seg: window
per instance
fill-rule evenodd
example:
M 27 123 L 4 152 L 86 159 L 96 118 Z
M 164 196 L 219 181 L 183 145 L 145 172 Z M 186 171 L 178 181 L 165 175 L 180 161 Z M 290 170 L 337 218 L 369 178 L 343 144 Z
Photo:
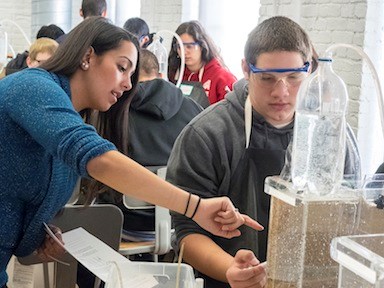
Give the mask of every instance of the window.
M 242 0 L 240 5 L 235 5 L 233 0 L 215 0 L 205 1 L 201 0 L 199 6 L 199 19 L 212 39 L 221 50 L 221 54 L 226 64 L 232 73 L 239 79 L 243 77 L 241 66 L 241 60 L 244 56 L 244 48 L 247 37 L 250 31 L 257 26 L 259 17 L 259 9 L 260 5 L 259 1 L 251 0 Z

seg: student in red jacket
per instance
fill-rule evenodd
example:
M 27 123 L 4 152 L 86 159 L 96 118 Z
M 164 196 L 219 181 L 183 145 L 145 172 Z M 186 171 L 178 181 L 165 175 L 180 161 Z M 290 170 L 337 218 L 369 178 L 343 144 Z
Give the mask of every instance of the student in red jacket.
M 184 81 L 200 82 L 206 92 L 210 105 L 224 98 L 225 94 L 232 90 L 232 84 L 236 81 L 236 77 L 228 70 L 224 63 L 222 58 L 219 53 L 218 49 L 212 40 L 207 34 L 205 30 L 198 21 L 190 21 L 181 24 L 176 31 L 182 40 L 185 52 L 185 70 L 182 76 Z M 174 37 L 168 61 L 169 65 L 168 72 L 168 77 L 172 82 L 176 82 L 179 77 L 180 60 L 180 46 Z

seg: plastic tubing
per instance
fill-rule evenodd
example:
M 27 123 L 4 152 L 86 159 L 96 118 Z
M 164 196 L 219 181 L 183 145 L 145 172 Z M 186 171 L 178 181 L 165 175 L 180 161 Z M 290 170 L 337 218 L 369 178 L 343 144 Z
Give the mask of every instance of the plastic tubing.
M 182 80 L 184 72 L 185 66 L 185 55 L 184 46 L 182 41 L 178 34 L 175 33 L 175 32 L 168 30 L 161 30 L 155 33 L 157 34 L 155 35 L 159 34 L 159 35 L 163 33 L 169 33 L 174 37 L 176 38 L 179 44 L 181 53 L 180 57 L 181 59 L 180 67 L 179 72 L 179 77 L 176 83 L 176 87 L 180 87 Z
M 372 62 L 369 57 L 364 51 L 363 49 L 357 46 L 348 44 L 333 44 L 326 49 L 325 54 L 326 56 L 330 55 L 331 56 L 332 55 L 332 51 L 336 50 L 338 48 L 349 48 L 357 52 L 367 63 L 372 73 L 372 74 L 377 92 L 377 97 L 380 113 L 381 126 L 383 135 L 384 138 L 384 106 L 381 86 L 377 72 Z
M 22 34 L 28 44 L 29 47 L 31 44 L 30 40 L 29 39 L 21 27 L 15 22 L 11 20 L 7 19 L 4 19 L 0 21 L 0 25 L 2 25 L 7 22 L 12 24 L 17 27 Z

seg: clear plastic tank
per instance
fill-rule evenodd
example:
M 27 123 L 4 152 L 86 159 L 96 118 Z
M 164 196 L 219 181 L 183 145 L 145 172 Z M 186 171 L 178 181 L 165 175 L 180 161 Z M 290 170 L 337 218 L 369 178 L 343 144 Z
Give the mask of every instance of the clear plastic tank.
M 305 195 L 293 187 L 292 183 L 283 180 L 279 177 L 273 176 L 266 179 L 265 191 L 271 195 L 271 205 L 269 227 L 267 259 L 268 267 L 268 288 L 275 287 L 283 288 L 298 287 L 306 287 L 310 288 L 323 287 L 336 288 L 338 284 L 339 265 L 330 257 L 330 244 L 333 239 L 341 236 L 374 233 L 384 233 L 384 222 L 377 219 L 384 219 L 384 210 L 377 208 L 374 202 L 383 191 L 382 187 L 358 183 L 347 183 L 334 193 L 326 196 Z M 361 287 L 359 286 L 344 286 L 348 287 Z
M 331 246 L 331 253 L 332 257 L 339 265 L 339 288 L 355 287 L 364 288 L 377 288 L 384 287 L 384 234 L 369 234 L 371 235 L 350 236 L 338 237 L 333 240 Z

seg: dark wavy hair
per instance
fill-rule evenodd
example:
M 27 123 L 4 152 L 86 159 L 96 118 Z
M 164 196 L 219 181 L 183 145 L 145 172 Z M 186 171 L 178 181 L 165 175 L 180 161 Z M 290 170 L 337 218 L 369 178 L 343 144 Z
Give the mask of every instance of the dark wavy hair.
M 221 65 L 225 67 L 224 62 L 219 52 L 219 50 L 211 38 L 206 32 L 204 28 L 199 21 L 193 20 L 194 21 L 184 22 L 176 29 L 175 33 L 179 35 L 187 34 L 193 37 L 194 41 L 199 43 L 199 44 L 202 49 L 202 55 L 201 57 L 203 62 L 207 63 L 215 58 L 219 61 Z M 176 44 L 178 40 L 174 37 L 172 41 L 172 44 L 168 59 L 168 78 L 173 81 L 175 77 L 176 72 L 180 66 L 181 60 L 177 52 Z M 182 75 L 179 76 L 182 77 Z
M 134 44 L 138 52 L 139 50 L 139 43 L 135 36 L 123 29 L 114 25 L 104 17 L 88 17 L 71 31 L 53 56 L 39 67 L 48 71 L 64 75 L 70 78 L 80 67 L 83 57 L 91 46 L 94 50 L 96 55 L 101 56 L 105 53 L 111 50 L 116 49 L 121 45 L 122 41 L 128 41 Z M 80 112 L 86 123 L 93 125 L 101 136 L 115 144 L 119 151 L 125 154 L 128 154 L 127 148 L 128 138 L 129 117 L 128 116 L 130 103 L 136 91 L 139 74 L 139 57 L 137 57 L 136 70 L 131 77 L 132 89 L 124 92 L 122 96 L 118 100 L 108 111 L 103 112 L 91 109 L 86 109 Z M 87 185 L 89 188 L 87 193 L 90 200 L 96 192 L 101 191 L 102 184 L 93 180 Z

